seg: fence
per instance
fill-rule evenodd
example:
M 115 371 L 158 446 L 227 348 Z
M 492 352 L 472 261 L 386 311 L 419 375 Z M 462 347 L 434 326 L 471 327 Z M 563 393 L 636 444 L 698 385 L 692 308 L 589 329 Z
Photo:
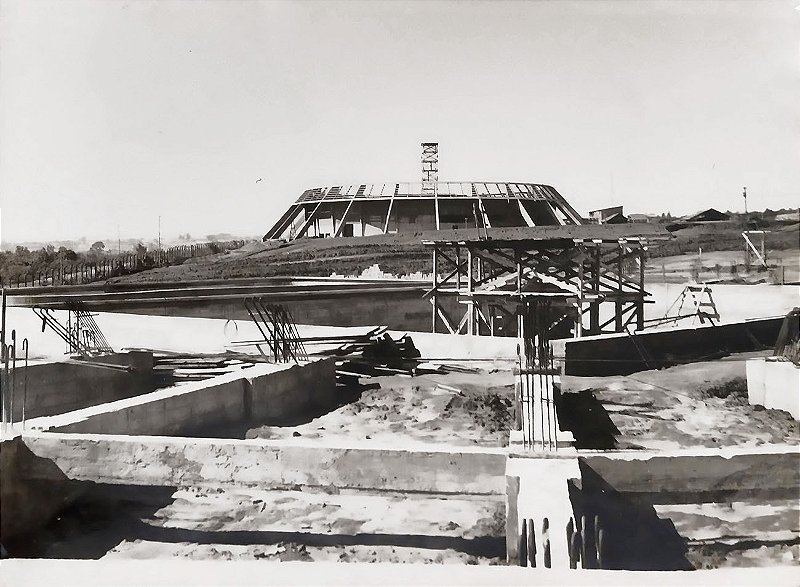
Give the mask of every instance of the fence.
M 210 255 L 240 248 L 246 243 L 242 239 L 232 241 L 204 243 L 192 245 L 183 245 L 141 254 L 129 253 L 106 258 L 91 262 L 71 263 L 14 276 L 0 275 L 0 284 L 6 287 L 26 287 L 72 285 L 84 284 L 138 272 L 157 267 L 161 267 L 180 263 L 190 258 Z

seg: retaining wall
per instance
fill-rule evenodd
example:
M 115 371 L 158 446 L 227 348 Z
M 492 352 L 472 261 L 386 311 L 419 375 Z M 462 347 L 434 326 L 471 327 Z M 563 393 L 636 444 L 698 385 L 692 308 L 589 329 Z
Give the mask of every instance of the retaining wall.
M 395 448 L 362 442 L 332 447 L 310 442 L 247 440 L 171 438 L 36 433 L 25 436 L 24 441 L 34 454 L 52 460 L 69 479 L 114 484 L 164 486 L 194 485 L 229 486 L 248 486 L 264 488 L 332 487 L 343 489 L 402 491 L 489 495 L 504 495 L 506 454 L 502 450 L 482 449 L 478 447 Z
M 154 388 L 152 353 L 140 351 L 124 352 L 90 359 L 92 364 L 79 360 L 48 362 L 31 364 L 26 368 L 17 361 L 16 381 L 14 397 L 14 421 L 21 421 L 24 398 L 26 419 L 63 413 L 145 393 L 151 392 Z M 129 367 L 128 371 L 104 368 L 95 363 Z M 23 384 L 27 377 L 27 393 L 23 395 Z
M 64 414 L 31 420 L 27 426 L 32 429 L 79 433 L 142 435 L 190 435 L 213 427 L 253 420 L 265 423 L 276 423 L 322 409 L 336 407 L 335 380 L 335 363 L 331 358 L 302 364 L 286 365 L 260 364 L 250 368 L 212 378 Z
M 34 532 L 48 523 L 55 514 L 69 503 L 76 493 L 75 488 L 51 460 L 34 456 L 19 436 L 0 441 L 0 541 L 5 542 L 18 535 Z
M 632 451 L 580 456 L 579 461 L 584 482 L 596 474 L 618 492 L 650 494 L 649 500 L 654 503 L 683 503 L 673 500 L 675 496 L 692 495 L 691 503 L 714 501 L 720 493 L 736 493 L 755 496 L 761 493 L 793 493 L 800 499 L 800 446 L 773 445 L 769 446 L 725 449 L 687 450 L 657 454 Z
M 774 347 L 783 319 L 775 317 L 722 325 L 640 332 L 635 335 L 619 334 L 586 337 L 565 341 L 565 374 L 579 376 L 625 375 L 644 370 L 662 368 L 674 365 L 705 360 L 729 353 L 754 351 Z

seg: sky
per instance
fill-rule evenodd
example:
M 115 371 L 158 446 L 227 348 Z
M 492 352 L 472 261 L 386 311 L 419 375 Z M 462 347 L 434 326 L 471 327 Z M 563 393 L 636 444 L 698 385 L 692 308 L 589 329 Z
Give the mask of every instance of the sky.
M 439 180 L 523 181 L 553 185 L 579 212 L 620 203 L 627 212 L 687 213 L 707 208 L 742 210 L 742 187 L 747 185 L 749 209 L 791 207 L 800 200 L 800 0 L 643 2 L 436 2 L 78 1 L 0 0 L 0 199 L 3 242 L 123 237 L 155 238 L 160 220 L 162 233 L 262 235 L 303 190 L 314 186 L 420 180 L 420 142 L 439 141 Z

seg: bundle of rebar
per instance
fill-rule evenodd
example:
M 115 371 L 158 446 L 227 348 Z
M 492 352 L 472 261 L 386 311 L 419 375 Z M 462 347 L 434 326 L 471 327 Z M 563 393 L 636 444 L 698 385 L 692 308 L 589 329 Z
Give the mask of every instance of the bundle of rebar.
M 552 325 L 553 314 L 550 302 L 534 300 L 525 303 L 522 324 L 523 354 L 518 350 L 518 416 L 517 420 L 523 433 L 523 445 L 527 448 L 539 448 L 543 450 L 557 450 L 558 434 L 554 389 L 554 376 L 558 373 L 554 367 L 553 352 L 548 333 Z
M 25 421 L 25 411 L 27 400 L 27 373 L 29 349 L 27 337 L 22 340 L 21 355 L 17 356 L 17 346 L 16 331 L 12 330 L 10 334 L 11 343 L 0 342 L 0 397 L 2 432 L 4 438 L 8 432 L 8 428 L 14 423 L 15 411 L 19 411 L 21 415 L 20 419 L 24 431 Z M 19 358 L 20 363 L 24 359 L 24 370 L 21 390 L 18 389 L 17 364 Z M 15 402 L 21 393 L 21 406 L 20 410 L 15 410 Z
M 42 332 L 48 327 L 66 342 L 68 353 L 75 353 L 85 356 L 89 356 L 112 353 L 113 350 L 96 321 L 93 314 L 87 310 L 85 304 L 79 301 L 67 304 L 67 325 L 61 322 L 54 310 L 48 308 L 32 307 L 33 311 L 42 321 Z
M 256 348 L 264 355 L 267 356 L 262 347 L 266 346 L 269 350 L 269 356 L 277 363 L 285 363 L 296 361 L 307 360 L 308 356 L 301 338 L 298 333 L 294 319 L 289 309 L 281 304 L 266 304 L 261 297 L 253 297 L 244 299 L 245 307 L 253 321 L 264 338 L 263 344 L 255 344 Z

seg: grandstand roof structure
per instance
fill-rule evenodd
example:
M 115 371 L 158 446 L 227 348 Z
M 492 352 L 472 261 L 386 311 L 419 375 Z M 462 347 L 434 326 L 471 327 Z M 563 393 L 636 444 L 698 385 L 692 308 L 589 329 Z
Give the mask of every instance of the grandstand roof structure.
M 524 182 L 456 181 L 424 181 L 418 182 L 376 183 L 312 188 L 305 190 L 264 236 L 264 240 L 277 239 L 291 240 L 308 236 L 319 237 L 362 236 L 446 229 L 516 227 L 552 225 L 582 225 L 580 214 L 551 186 Z

